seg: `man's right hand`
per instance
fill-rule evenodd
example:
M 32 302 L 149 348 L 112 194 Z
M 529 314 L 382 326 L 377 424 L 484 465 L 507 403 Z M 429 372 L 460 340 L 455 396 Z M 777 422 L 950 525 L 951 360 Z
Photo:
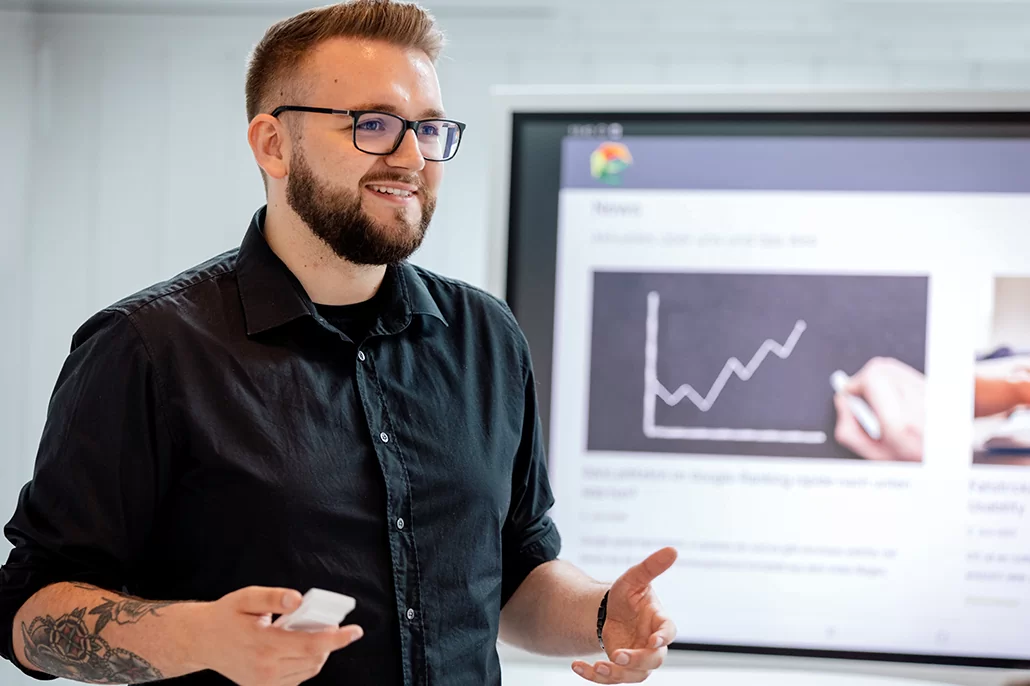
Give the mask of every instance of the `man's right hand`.
M 272 626 L 272 614 L 287 614 L 301 605 L 302 595 L 295 590 L 264 587 L 248 587 L 228 594 L 216 601 L 198 605 L 193 626 L 194 646 L 199 668 L 213 670 L 242 686 L 295 686 L 317 675 L 331 653 L 347 646 L 361 638 L 364 633 L 359 626 L 351 625 L 313 633 L 286 630 Z

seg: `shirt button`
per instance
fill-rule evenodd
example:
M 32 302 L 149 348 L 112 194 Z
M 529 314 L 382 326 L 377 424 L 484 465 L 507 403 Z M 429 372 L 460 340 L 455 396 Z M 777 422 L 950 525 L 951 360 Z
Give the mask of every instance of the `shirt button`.
M 388 443 L 389 439 L 388 433 L 382 432 L 379 436 L 382 442 L 384 443 Z
M 409 621 L 413 620 L 415 616 L 415 613 L 413 609 L 409 608 L 406 613 L 406 616 Z
M 399 530 L 403 530 L 405 525 L 405 520 L 404 522 L 403 518 L 398 518 L 396 522 L 396 525 Z
M 358 351 L 357 358 L 358 356 L 359 361 L 365 361 L 366 357 L 364 352 L 362 351 Z

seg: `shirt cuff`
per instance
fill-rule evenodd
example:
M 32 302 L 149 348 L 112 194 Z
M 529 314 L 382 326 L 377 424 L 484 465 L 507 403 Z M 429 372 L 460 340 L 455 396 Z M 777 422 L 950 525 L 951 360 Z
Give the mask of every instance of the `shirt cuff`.
M 524 544 L 518 552 L 507 557 L 504 561 L 504 567 L 502 577 L 502 598 L 501 605 L 504 606 L 522 583 L 535 568 L 545 563 L 557 559 L 561 546 L 561 541 L 559 532 L 553 521 L 548 518 L 545 526 L 540 533 L 529 542 Z

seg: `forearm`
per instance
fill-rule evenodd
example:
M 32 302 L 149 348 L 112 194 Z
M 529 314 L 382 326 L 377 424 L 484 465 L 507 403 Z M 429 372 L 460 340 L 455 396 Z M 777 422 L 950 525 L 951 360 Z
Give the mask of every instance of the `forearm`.
M 87 683 L 120 684 L 140 683 L 179 676 L 199 670 L 202 666 L 191 661 L 197 611 L 201 604 L 192 602 L 172 603 L 144 601 L 81 584 L 59 583 L 47 587 L 33 595 L 17 613 L 13 626 L 15 655 L 22 664 L 31 669 Z
M 505 642 L 538 654 L 576 656 L 600 652 L 596 631 L 597 612 L 601 601 L 609 586 L 593 580 L 573 565 L 559 559 L 539 566 L 526 578 L 505 606 L 501 614 L 500 638 Z
M 1006 412 L 1020 405 L 1030 404 L 1030 380 L 1023 378 L 1018 379 L 983 377 L 977 377 L 975 384 L 975 399 L 974 416 L 981 417 Z

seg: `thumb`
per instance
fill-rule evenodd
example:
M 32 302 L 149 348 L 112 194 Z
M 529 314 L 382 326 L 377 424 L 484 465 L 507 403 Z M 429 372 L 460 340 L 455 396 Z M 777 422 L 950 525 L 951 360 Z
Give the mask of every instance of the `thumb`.
M 294 610 L 301 604 L 302 596 L 298 591 L 290 589 L 252 586 L 240 590 L 233 593 L 234 606 L 241 613 L 257 615 L 271 614 L 275 613 L 280 614 Z
M 632 587 L 646 587 L 657 577 L 672 567 L 678 556 L 676 549 L 671 547 L 666 547 L 655 552 L 640 563 L 629 568 L 623 575 L 622 579 Z

